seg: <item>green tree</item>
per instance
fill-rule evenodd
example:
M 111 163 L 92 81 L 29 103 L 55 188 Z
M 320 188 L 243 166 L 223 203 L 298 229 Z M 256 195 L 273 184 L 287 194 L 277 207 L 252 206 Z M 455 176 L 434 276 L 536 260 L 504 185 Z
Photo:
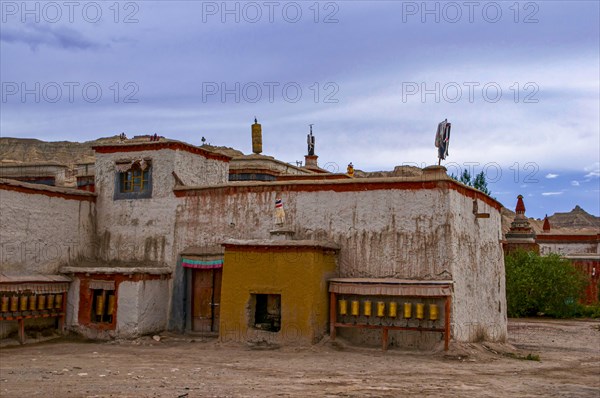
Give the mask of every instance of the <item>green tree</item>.
M 464 169 L 459 181 L 469 186 L 472 186 L 471 177 L 471 176 L 467 169 Z
M 492 194 L 491 193 L 487 187 L 487 183 L 484 172 L 483 171 L 478 174 L 477 175 L 474 180 L 472 186 L 477 189 L 488 195 Z
M 507 308 L 509 317 L 534 316 L 539 313 L 561 318 L 574 316 L 578 310 L 579 300 L 582 296 L 588 282 L 585 274 L 573 266 L 571 262 L 555 254 L 543 256 L 533 252 L 517 251 L 505 256 Z
M 464 169 L 462 173 L 459 177 L 452 174 L 450 177 L 466 185 L 477 189 L 486 194 L 491 196 L 491 191 L 488 189 L 485 175 L 483 171 L 476 175 L 474 180 L 467 169 Z

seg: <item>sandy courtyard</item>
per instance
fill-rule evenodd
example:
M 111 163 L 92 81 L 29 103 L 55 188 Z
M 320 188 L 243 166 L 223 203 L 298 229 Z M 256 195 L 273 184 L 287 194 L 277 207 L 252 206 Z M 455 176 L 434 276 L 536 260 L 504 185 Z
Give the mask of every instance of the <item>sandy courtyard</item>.
M 85 342 L 64 338 L 45 343 L 0 349 L 0 396 L 5 397 L 302 397 L 401 397 L 405 396 L 458 397 L 600 397 L 600 321 L 528 320 L 511 320 L 509 324 L 510 344 L 515 347 L 483 344 L 452 345 L 448 353 L 391 350 L 385 353 L 377 349 L 353 347 L 338 340 L 334 343 L 326 341 L 312 347 L 271 349 L 235 344 L 220 344 L 212 339 L 204 340 L 193 337 L 167 334 L 158 342 L 148 337 L 132 341 Z M 539 355 L 540 361 L 520 359 L 529 355 Z

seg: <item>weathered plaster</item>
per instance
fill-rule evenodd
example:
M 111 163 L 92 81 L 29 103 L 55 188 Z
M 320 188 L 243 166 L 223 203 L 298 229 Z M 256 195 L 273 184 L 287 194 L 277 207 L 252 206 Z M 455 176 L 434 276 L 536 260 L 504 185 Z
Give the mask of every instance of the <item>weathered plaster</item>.
M 600 243 L 587 242 L 583 243 L 575 242 L 542 242 L 538 241 L 540 249 L 540 254 L 545 255 L 552 253 L 555 253 L 564 255 L 585 254 L 589 254 L 600 253 Z
M 177 151 L 175 157 L 175 166 L 174 170 L 181 179 L 185 185 L 195 186 L 212 185 L 227 182 L 229 171 L 229 163 L 220 160 L 208 159 L 198 155 L 183 151 Z
M 48 196 L 45 192 L 55 192 L 42 189 L 36 192 L 34 184 L 25 184 L 34 187 L 28 192 L 0 189 L 0 225 L 2 225 L 2 233 L 0 237 L 0 271 L 8 273 L 30 274 L 34 273 L 49 274 L 57 273 L 61 265 L 72 263 L 92 255 L 92 242 L 95 229 L 96 212 L 94 202 L 86 200 L 90 196 L 82 196 L 83 200 L 67 199 L 56 196 Z
M 118 289 L 118 303 L 117 326 L 116 333 L 122 337 L 135 337 L 141 335 L 157 332 L 166 329 L 168 296 L 168 280 L 143 280 L 131 282 L 125 281 L 120 283 Z
M 449 244 L 446 248 L 446 255 L 451 263 L 454 283 L 454 293 L 452 309 L 453 315 L 452 319 L 453 339 L 460 341 L 474 341 L 481 340 L 502 341 L 506 339 L 507 323 L 504 262 L 501 244 L 501 214 L 482 201 L 478 201 L 478 212 L 490 214 L 490 218 L 476 218 L 472 211 L 472 199 L 451 190 L 449 194 L 449 219 L 452 226 L 449 236 Z
M 79 325 L 79 319 L 78 319 L 80 300 L 80 280 L 77 278 L 73 278 L 73 281 L 71 282 L 67 296 L 66 311 L 66 316 L 65 323 L 67 327 L 75 327 Z

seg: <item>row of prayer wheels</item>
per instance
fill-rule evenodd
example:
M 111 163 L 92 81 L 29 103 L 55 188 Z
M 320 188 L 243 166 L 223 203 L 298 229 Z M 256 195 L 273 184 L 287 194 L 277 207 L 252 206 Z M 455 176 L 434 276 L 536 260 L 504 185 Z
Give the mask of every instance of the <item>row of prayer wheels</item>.
M 57 294 L 28 294 L 14 295 L 10 296 L 6 295 L 1 296 L 0 301 L 0 312 L 4 313 L 7 312 L 32 311 L 62 309 L 63 301 L 63 293 Z
M 106 307 L 106 315 L 113 315 L 114 311 L 115 303 L 115 295 L 109 295 L 106 301 L 105 296 L 101 295 L 96 298 L 96 307 L 95 311 L 97 316 L 102 316 L 105 312 L 105 305 Z
M 398 317 L 398 303 L 394 302 L 388 302 L 378 301 L 376 304 L 376 310 L 375 315 L 380 318 L 387 317 L 395 318 Z M 339 315 L 345 315 L 360 316 L 360 302 L 357 300 L 350 301 L 350 311 L 348 314 L 348 300 L 342 299 L 338 301 Z M 439 308 L 437 304 L 428 304 L 428 319 L 432 321 L 438 320 L 439 316 Z M 414 305 L 415 309 L 414 318 L 420 320 L 425 319 L 425 303 L 417 303 Z M 362 310 L 362 315 L 369 317 L 373 315 L 373 302 L 370 300 L 366 300 L 362 302 L 363 312 Z M 403 313 L 403 318 L 408 319 L 413 318 L 413 303 L 405 302 L 402 307 Z

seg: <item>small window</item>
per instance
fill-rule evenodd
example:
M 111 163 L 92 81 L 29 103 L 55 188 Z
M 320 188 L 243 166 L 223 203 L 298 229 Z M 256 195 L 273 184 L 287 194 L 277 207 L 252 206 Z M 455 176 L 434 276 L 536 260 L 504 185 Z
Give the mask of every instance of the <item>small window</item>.
M 145 160 L 140 160 L 129 163 L 117 164 L 114 199 L 127 199 L 150 198 L 152 193 L 152 168 L 150 162 Z
M 114 290 L 92 289 L 92 301 L 91 316 L 90 318 L 93 323 L 112 323 L 114 314 L 116 297 Z
M 149 169 L 142 170 L 137 166 L 126 172 L 120 173 L 120 193 L 135 192 L 143 192 L 149 189 Z
M 275 294 L 253 294 L 252 297 L 254 304 L 254 320 L 253 325 L 255 328 L 272 332 L 279 332 L 281 328 L 281 295 Z

